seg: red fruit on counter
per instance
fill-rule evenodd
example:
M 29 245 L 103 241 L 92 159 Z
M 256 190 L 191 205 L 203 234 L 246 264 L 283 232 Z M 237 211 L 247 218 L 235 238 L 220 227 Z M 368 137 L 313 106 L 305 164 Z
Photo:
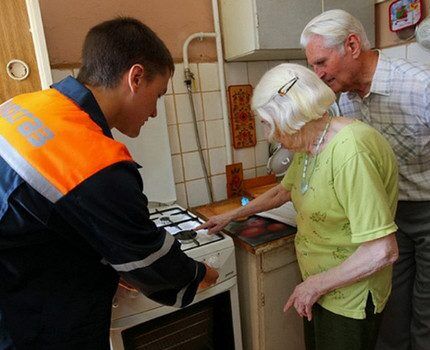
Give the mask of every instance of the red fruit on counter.
M 250 223 L 254 226 L 264 226 L 266 222 L 266 220 L 265 219 L 257 218 L 258 219 L 253 219 L 252 223 Z
M 253 237 L 258 235 L 264 232 L 264 230 L 260 227 L 248 227 L 250 228 L 243 229 L 239 234 L 240 236 L 247 237 Z
M 271 224 L 266 227 L 268 229 L 266 230 L 273 231 L 278 231 L 282 230 L 285 226 L 283 224 L 279 223 L 273 223 Z

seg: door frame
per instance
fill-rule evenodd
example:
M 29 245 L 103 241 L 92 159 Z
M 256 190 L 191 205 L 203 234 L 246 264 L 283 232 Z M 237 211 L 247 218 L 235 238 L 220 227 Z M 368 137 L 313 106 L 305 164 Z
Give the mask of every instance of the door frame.
M 38 67 L 41 85 L 42 89 L 47 89 L 52 83 L 52 78 L 49 58 L 46 43 L 42 20 L 39 3 L 39 0 L 26 0 L 27 14 L 28 12 L 30 26 L 30 30 L 33 40 L 35 51 L 36 59 Z

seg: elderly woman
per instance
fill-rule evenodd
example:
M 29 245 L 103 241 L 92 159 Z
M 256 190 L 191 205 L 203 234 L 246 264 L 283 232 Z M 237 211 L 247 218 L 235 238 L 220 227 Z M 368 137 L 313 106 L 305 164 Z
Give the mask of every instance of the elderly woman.
M 294 64 L 281 64 L 265 74 L 255 89 L 252 105 L 266 127 L 270 139 L 280 142 L 282 146 L 295 152 L 293 161 L 281 183 L 241 208 L 213 217 L 199 228 L 208 228 L 209 233 L 217 232 L 234 219 L 271 209 L 291 200 L 297 211 L 297 231 L 295 242 L 298 260 L 303 279 L 286 302 L 284 311 L 293 306 L 299 315 L 306 318 L 305 325 L 307 349 L 374 349 L 380 317 L 391 290 L 392 265 L 398 255 L 397 245 L 394 234 L 397 228 L 394 221 L 397 199 L 397 166 L 394 154 L 386 140 L 373 128 L 359 121 L 342 117 L 330 117 L 327 111 L 335 99 L 334 93 L 310 69 Z

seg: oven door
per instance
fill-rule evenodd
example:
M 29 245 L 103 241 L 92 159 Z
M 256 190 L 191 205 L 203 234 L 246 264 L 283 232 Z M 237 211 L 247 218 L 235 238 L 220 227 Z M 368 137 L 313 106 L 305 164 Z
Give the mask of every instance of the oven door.
M 241 350 L 242 346 L 236 277 L 212 287 L 197 294 L 194 302 L 185 308 L 179 309 L 164 306 L 143 312 L 139 314 L 113 321 L 111 329 L 111 350 L 135 350 L 139 349 L 152 350 L 170 349 L 174 350 L 217 349 L 221 348 Z

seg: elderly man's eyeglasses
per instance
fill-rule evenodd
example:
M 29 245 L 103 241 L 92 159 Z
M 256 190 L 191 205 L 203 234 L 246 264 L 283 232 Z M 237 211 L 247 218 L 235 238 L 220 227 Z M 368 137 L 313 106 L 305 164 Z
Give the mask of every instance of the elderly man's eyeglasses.
M 285 96 L 287 93 L 294 85 L 298 80 L 299 79 L 298 77 L 294 77 L 285 84 L 279 88 L 278 93 L 281 96 Z

